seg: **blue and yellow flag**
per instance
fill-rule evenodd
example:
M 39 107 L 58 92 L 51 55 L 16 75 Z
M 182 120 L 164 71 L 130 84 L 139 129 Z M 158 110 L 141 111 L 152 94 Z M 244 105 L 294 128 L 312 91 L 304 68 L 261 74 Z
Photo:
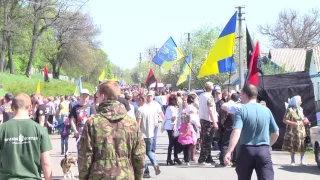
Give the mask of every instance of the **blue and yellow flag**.
M 192 57 L 192 53 L 190 53 L 186 60 L 186 62 L 183 68 L 183 70 L 176 85 L 178 86 L 179 85 L 188 80 L 189 80 L 190 76 L 191 67 Z
M 158 65 L 162 67 L 165 71 L 169 71 L 174 64 L 179 60 L 183 58 L 184 56 L 180 49 L 177 46 L 171 36 L 159 50 L 156 55 L 153 59 L 153 62 Z
M 80 95 L 79 91 L 80 93 L 78 86 L 79 85 L 76 85 L 75 90 L 73 95 L 75 96 L 79 96 Z
M 210 75 L 223 73 L 227 72 L 234 71 L 236 70 L 236 66 L 233 58 L 234 48 L 235 36 L 236 24 L 237 16 L 237 12 L 235 12 L 235 13 L 229 21 L 223 30 L 219 37 L 215 42 L 207 58 L 204 63 L 203 63 L 198 75 L 198 78 L 201 78 Z

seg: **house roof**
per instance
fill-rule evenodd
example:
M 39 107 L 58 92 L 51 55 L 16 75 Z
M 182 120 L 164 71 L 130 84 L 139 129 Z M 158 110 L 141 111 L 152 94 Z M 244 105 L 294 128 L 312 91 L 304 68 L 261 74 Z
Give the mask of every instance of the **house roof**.
M 230 85 L 236 85 L 239 78 L 239 73 L 238 72 L 236 73 L 235 74 L 231 76 L 230 81 Z M 229 77 L 228 80 L 227 80 L 222 84 L 225 85 L 229 85 Z
M 271 57 L 272 61 L 280 66 L 284 67 L 286 71 L 291 72 L 304 71 L 305 67 L 306 55 L 306 49 L 300 48 L 281 48 L 277 49 L 274 49 L 270 50 Z
M 317 71 L 320 72 L 320 45 L 319 45 L 317 46 L 316 46 L 312 48 L 313 50 L 313 58 L 314 58 Z

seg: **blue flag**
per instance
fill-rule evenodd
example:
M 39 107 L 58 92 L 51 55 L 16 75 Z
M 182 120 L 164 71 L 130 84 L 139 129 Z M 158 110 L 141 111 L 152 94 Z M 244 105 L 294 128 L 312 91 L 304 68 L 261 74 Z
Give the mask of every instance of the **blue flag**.
M 158 65 L 162 67 L 165 71 L 169 71 L 174 64 L 179 60 L 183 58 L 184 56 L 180 49 L 177 46 L 171 36 L 159 50 L 156 55 L 153 59 L 153 62 Z
M 82 84 L 81 77 L 79 77 L 77 84 L 79 92 L 80 95 L 82 91 Z

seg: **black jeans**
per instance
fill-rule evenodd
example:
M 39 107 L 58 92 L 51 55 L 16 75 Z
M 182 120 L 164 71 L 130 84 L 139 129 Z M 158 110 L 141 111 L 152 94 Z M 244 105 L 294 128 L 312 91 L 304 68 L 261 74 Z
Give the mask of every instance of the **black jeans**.
M 193 144 L 189 144 L 187 145 L 183 145 L 183 152 L 184 156 L 184 160 L 187 164 L 190 160 L 191 156 L 191 151 Z
M 64 153 L 68 151 L 68 140 L 69 136 L 67 135 L 61 135 L 61 152 Z
M 241 145 L 239 148 L 237 159 L 236 170 L 238 176 L 238 180 L 250 180 L 254 169 L 255 169 L 257 175 L 257 179 L 260 180 L 274 180 L 274 173 L 269 146 L 267 145 L 255 146 L 251 146 Z
M 222 145 L 221 150 L 220 157 L 219 155 L 220 164 L 224 165 L 224 158 L 227 152 L 229 146 L 230 138 L 232 132 L 232 128 L 231 130 L 225 130 L 223 134 L 221 145 Z M 232 154 L 232 163 L 235 164 L 236 158 L 236 148 L 235 148 Z
M 174 148 L 174 157 L 175 159 L 178 158 L 178 149 L 177 142 L 178 144 L 178 140 L 177 136 L 175 139 L 174 135 L 174 131 L 172 130 L 167 130 L 169 142 L 168 150 L 167 155 L 167 160 L 171 160 L 172 148 Z
M 49 115 L 48 120 L 49 123 L 52 124 L 53 124 L 54 115 Z M 52 127 L 47 126 L 48 132 L 50 134 L 52 134 Z

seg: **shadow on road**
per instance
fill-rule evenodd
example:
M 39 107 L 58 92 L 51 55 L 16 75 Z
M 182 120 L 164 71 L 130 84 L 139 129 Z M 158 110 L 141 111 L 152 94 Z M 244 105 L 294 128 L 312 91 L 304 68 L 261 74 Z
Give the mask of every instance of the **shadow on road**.
M 309 174 L 320 175 L 320 171 L 318 167 L 316 166 L 291 166 L 287 165 L 289 166 L 281 166 L 279 169 L 290 172 L 301 173 L 305 173 Z
M 64 177 L 62 176 L 53 176 L 52 180 L 64 180 Z M 74 176 L 77 180 L 79 177 L 75 175 L 76 176 Z

